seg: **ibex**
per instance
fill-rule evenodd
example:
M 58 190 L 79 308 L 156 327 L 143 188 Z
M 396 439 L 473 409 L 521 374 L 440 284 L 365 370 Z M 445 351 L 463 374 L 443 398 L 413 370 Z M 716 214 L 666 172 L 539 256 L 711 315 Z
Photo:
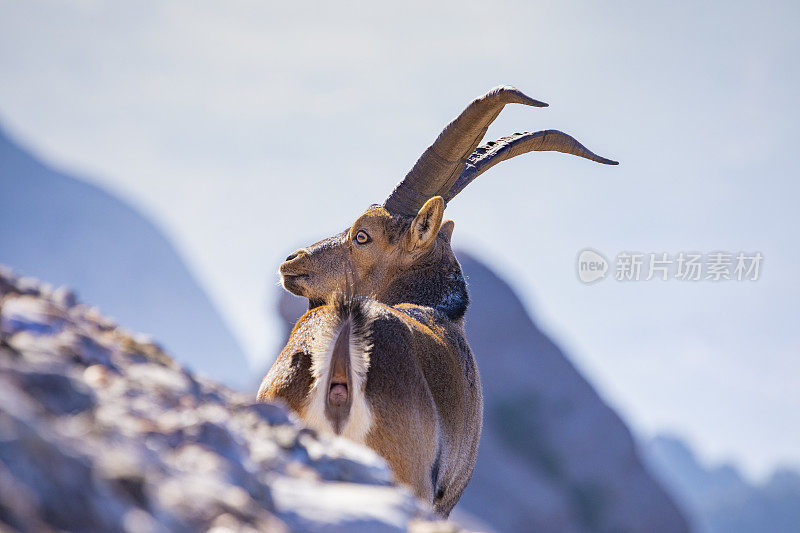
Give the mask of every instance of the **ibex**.
M 482 424 L 483 402 L 478 368 L 465 337 L 463 319 L 469 300 L 464 276 L 450 246 L 454 222 L 442 220 L 446 204 L 479 175 L 501 161 L 531 151 L 557 151 L 612 165 L 617 163 L 594 154 L 569 135 L 553 130 L 516 134 L 478 146 L 489 126 L 508 102 L 540 107 L 547 106 L 510 86 L 499 86 L 473 101 L 435 140 L 382 205 L 372 205 L 345 231 L 292 253 L 279 268 L 284 289 L 309 299 L 309 311 L 297 321 L 287 344 L 262 382 L 258 400 L 283 399 L 310 428 L 340 435 L 371 447 L 386 459 L 397 479 L 409 485 L 419 497 L 431 503 L 438 514 L 447 517 L 467 485 L 475 465 Z

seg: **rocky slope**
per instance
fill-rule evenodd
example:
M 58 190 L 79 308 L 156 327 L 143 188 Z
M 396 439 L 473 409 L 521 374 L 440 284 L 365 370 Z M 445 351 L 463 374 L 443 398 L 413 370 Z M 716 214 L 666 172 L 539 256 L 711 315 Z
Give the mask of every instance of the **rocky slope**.
M 125 331 L 100 315 L 95 309 L 79 304 L 69 290 L 52 288 L 29 279 L 19 279 L 5 269 L 0 270 L 0 530 L 41 531 L 250 531 L 454 531 L 455 525 L 432 522 L 427 506 L 414 499 L 405 488 L 395 486 L 384 462 L 369 450 L 340 439 L 327 439 L 300 427 L 280 405 L 254 403 L 252 398 L 198 377 L 175 363 L 156 344 Z

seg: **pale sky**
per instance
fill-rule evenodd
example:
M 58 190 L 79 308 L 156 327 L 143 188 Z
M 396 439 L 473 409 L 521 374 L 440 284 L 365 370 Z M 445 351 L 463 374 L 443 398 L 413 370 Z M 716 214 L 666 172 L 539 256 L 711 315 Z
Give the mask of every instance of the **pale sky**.
M 800 365 L 798 265 L 798 123 L 800 8 L 796 3 L 709 2 L 702 5 L 613 2 L 372 3 L 202 2 L 0 1 L 0 122 L 50 164 L 85 176 L 137 206 L 163 228 L 207 290 L 260 373 L 274 355 L 279 332 L 272 311 L 279 262 L 295 248 L 343 229 L 372 202 L 381 202 L 436 135 L 471 99 L 497 84 L 510 83 L 552 106 L 544 110 L 510 105 L 488 133 L 494 138 L 516 131 L 558 128 L 574 135 L 597 153 L 622 161 L 620 167 L 606 167 L 558 154 L 531 154 L 491 169 L 449 205 L 446 216 L 456 221 L 455 245 L 475 253 L 510 280 L 526 299 L 531 312 L 639 436 L 667 430 L 687 438 L 707 461 L 735 460 L 758 478 L 779 464 L 800 465 Z M 580 249 L 592 247 L 612 258 L 619 252 L 759 251 L 765 256 L 761 279 L 755 282 L 618 282 L 608 279 L 587 287 L 577 280 L 574 262 Z

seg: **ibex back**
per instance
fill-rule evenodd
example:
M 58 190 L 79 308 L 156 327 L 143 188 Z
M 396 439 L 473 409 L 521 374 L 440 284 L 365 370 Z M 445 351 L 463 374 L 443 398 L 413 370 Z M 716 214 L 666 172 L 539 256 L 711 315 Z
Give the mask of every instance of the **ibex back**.
M 450 246 L 454 222 L 442 220 L 446 203 L 481 173 L 500 161 L 531 151 L 560 151 L 607 164 L 617 163 L 596 155 L 569 136 L 556 130 L 517 134 L 478 146 L 488 127 L 507 103 L 547 106 L 508 86 L 499 87 L 472 102 L 438 137 L 382 206 L 373 205 L 345 231 L 295 252 L 279 267 L 284 288 L 309 300 L 309 311 L 298 321 L 287 344 L 264 379 L 258 396 L 260 400 L 282 399 L 313 429 L 338 434 L 373 448 L 386 459 L 398 479 L 411 486 L 419 497 L 431 502 L 436 512 L 446 517 L 460 497 L 474 470 L 481 430 L 483 406 L 479 374 L 464 333 L 463 317 L 469 301 L 464 276 Z

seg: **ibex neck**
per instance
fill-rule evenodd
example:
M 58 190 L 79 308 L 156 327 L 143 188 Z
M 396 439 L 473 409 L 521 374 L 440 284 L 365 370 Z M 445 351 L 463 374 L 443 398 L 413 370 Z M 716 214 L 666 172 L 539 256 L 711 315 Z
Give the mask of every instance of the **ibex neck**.
M 452 262 L 443 261 L 406 272 L 391 283 L 381 300 L 390 305 L 406 303 L 431 307 L 440 312 L 450 320 L 458 320 L 462 318 L 466 311 L 469 301 L 465 280 L 459 264 L 453 258 Z

